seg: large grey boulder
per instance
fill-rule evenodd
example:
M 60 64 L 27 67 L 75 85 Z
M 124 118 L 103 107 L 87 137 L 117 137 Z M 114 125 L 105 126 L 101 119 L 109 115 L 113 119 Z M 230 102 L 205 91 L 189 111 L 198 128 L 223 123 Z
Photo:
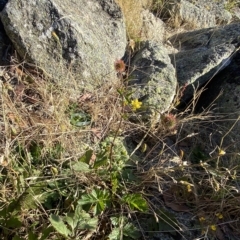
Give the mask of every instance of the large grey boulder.
M 176 28 L 184 24 L 193 29 L 198 28 L 204 28 L 216 26 L 216 24 L 225 24 L 231 21 L 232 16 L 225 8 L 226 0 L 215 1 L 203 0 L 199 1 L 193 0 L 169 0 L 164 6 L 164 11 L 167 12 Z
M 218 93 L 222 92 L 222 94 L 216 99 L 214 107 L 214 115 L 218 117 L 216 117 L 216 124 L 218 129 L 222 134 L 223 141 L 221 146 L 227 153 L 231 152 L 234 153 L 230 158 L 234 159 L 236 156 L 239 164 L 240 133 L 240 53 L 238 52 L 234 57 L 230 65 L 226 69 L 216 76 L 216 77 L 213 81 L 209 86 L 209 90 L 207 90 L 206 95 L 208 94 L 208 96 L 201 100 L 209 102 L 215 98 Z M 209 99 L 211 95 L 213 99 Z
M 176 67 L 178 81 L 180 86 L 187 86 L 186 91 L 185 89 L 183 100 L 186 100 L 193 96 L 194 89 L 202 86 L 218 72 L 224 69 L 229 64 L 234 53 L 240 42 L 239 34 L 240 28 L 240 22 L 222 27 L 205 29 L 183 33 L 174 36 L 169 39 L 175 48 L 179 49 L 179 52 L 170 55 L 173 63 Z
M 64 78 L 71 73 L 73 77 L 80 86 L 84 87 L 91 88 L 101 85 L 107 80 L 113 81 L 116 75 L 114 69 L 114 62 L 124 55 L 126 44 L 126 38 L 125 27 L 121 11 L 118 5 L 114 1 L 100 0 L 74 0 L 70 1 L 52 0 L 20 0 L 18 1 L 10 1 L 1 13 L 1 18 L 6 32 L 20 56 L 28 61 L 37 65 L 47 74 L 59 81 Z
M 143 102 L 143 106 L 140 113 L 143 120 L 150 121 L 158 121 L 160 117 L 160 113 L 162 113 L 169 109 L 175 94 L 177 82 L 175 70 L 168 55 L 167 49 L 163 45 L 162 43 L 153 41 L 147 41 L 142 43 L 142 47 L 133 58 L 131 61 L 132 71 L 130 76 L 129 85 L 130 91 L 133 92 L 132 97 L 134 99 L 138 99 Z
M 165 31 L 165 25 L 163 21 L 152 14 L 150 11 L 146 9 L 145 11 L 145 9 L 141 12 L 141 16 L 143 21 L 141 32 L 141 39 L 142 41 L 151 40 L 163 42 L 165 39 L 166 34 Z
M 193 143 L 197 144 L 209 157 L 217 157 L 219 153 L 220 149 L 227 153 L 219 158 L 219 165 L 231 169 L 235 169 L 240 163 L 239 153 L 240 145 L 240 99 L 240 52 L 237 52 L 234 56 L 230 64 L 222 71 L 215 76 L 209 83 L 206 90 L 201 95 L 196 105 L 195 110 L 202 115 L 207 114 L 208 118 L 198 122 L 197 123 L 194 119 L 192 123 L 186 123 L 186 125 L 182 127 L 183 131 L 181 133 L 180 139 L 187 139 L 190 134 L 198 132 L 195 136 L 191 137 L 191 141 L 183 141 L 183 149 L 185 153 L 194 147 Z M 185 146 L 191 146 L 190 148 Z M 215 162 L 214 160 L 211 164 Z
M 229 0 L 219 0 L 215 1 L 203 0 L 199 1 L 193 0 L 186 0 L 189 2 L 193 4 L 197 7 L 202 11 L 206 10 L 207 12 L 215 18 L 215 24 L 228 24 L 232 20 L 232 16 L 230 12 L 226 9 L 228 8 L 226 7 L 229 2 Z M 198 14 L 200 14 L 199 12 Z

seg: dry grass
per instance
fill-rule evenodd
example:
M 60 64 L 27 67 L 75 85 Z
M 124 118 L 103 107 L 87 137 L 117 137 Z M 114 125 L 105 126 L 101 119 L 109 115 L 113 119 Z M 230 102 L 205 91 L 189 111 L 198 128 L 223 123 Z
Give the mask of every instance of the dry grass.
M 18 199 L 20 205 L 24 208 L 29 208 L 29 200 L 21 200 L 23 190 L 16 190 L 18 185 L 24 184 L 27 188 L 32 189 L 29 180 L 39 178 L 35 163 L 36 159 L 43 161 L 36 165 L 44 171 L 49 170 L 53 172 L 53 183 L 62 179 L 70 185 L 61 189 L 73 189 L 67 194 L 67 198 L 71 199 L 73 192 L 85 184 L 89 189 L 93 185 L 108 189 L 105 183 L 100 176 L 82 174 L 64 175 L 65 164 L 76 161 L 88 148 L 97 149 L 100 142 L 111 133 L 127 135 L 133 141 L 135 148 L 131 154 L 144 159 L 137 167 L 135 174 L 140 177 L 141 182 L 128 186 L 127 191 L 143 191 L 149 205 L 149 212 L 158 219 L 160 225 L 165 223 L 167 231 L 177 233 L 185 240 L 187 235 L 191 239 L 202 232 L 207 236 L 221 238 L 225 233 L 239 237 L 237 217 L 239 213 L 238 206 L 234 203 L 239 202 L 236 184 L 238 177 L 237 165 L 232 165 L 230 169 L 223 165 L 222 159 L 228 156 L 218 156 L 217 150 L 211 157 L 206 154 L 206 146 L 208 152 L 212 152 L 214 147 L 221 146 L 219 142 L 206 141 L 214 132 L 215 126 L 209 127 L 216 119 L 212 121 L 210 108 L 201 114 L 195 115 L 193 110 L 196 105 L 195 101 L 191 102 L 185 113 L 178 113 L 173 109 L 174 125 L 169 128 L 165 121 L 154 128 L 150 129 L 122 118 L 123 114 L 122 97 L 117 93 L 117 89 L 124 89 L 123 85 L 119 85 L 97 89 L 95 93 L 81 92 L 78 97 L 71 97 L 71 90 L 63 88 L 59 85 L 43 78 L 36 68 L 27 68 L 25 64 L 14 63 L 8 68 L 3 69 L 2 93 L 1 98 L 1 155 L 2 175 L 8 172 L 5 182 L 1 182 L 1 192 L 2 208 L 9 205 L 14 199 Z M 34 222 L 38 222 L 40 232 L 52 210 L 46 210 L 35 190 L 31 190 L 36 197 L 35 202 L 40 207 L 32 212 L 21 212 L 24 225 L 22 236 L 27 236 L 27 229 L 31 227 Z M 71 114 L 80 110 L 92 116 L 91 123 L 84 128 L 77 128 L 70 124 Z M 137 225 L 144 230 L 143 235 L 147 234 L 150 226 L 144 224 L 155 219 L 149 216 L 137 216 L 128 209 L 129 213 L 138 221 Z M 179 212 L 188 212 L 194 219 L 194 227 L 182 222 Z M 102 229 L 104 223 L 110 213 L 104 213 L 100 225 Z M 64 208 L 53 206 L 63 212 L 71 211 L 71 207 Z M 158 226 L 152 227 L 152 231 L 160 232 L 164 230 Z M 27 181 L 19 175 L 18 171 L 23 171 L 26 176 Z M 220 166 L 216 168 L 214 161 L 219 158 Z M 97 236 L 99 237 L 106 234 L 99 230 Z M 49 175 L 44 175 L 40 179 L 49 179 Z M 109 225 L 106 231 L 111 231 Z M 51 240 L 54 235 L 49 234 Z M 123 215 L 125 210 L 121 210 Z
M 126 22 L 127 34 L 129 39 L 134 39 L 132 40 L 139 41 L 141 38 L 141 33 L 143 22 L 141 15 L 143 8 L 149 8 L 152 2 L 151 0 L 117 0 L 116 2 L 119 4 L 123 12 Z
M 202 90 L 195 92 L 193 99 L 183 112 L 177 110 L 176 107 L 182 95 L 182 89 L 179 90 L 171 110 L 162 117 L 160 122 L 151 128 L 147 127 L 143 124 L 129 121 L 129 117 L 132 113 L 124 104 L 124 99 L 118 91 L 126 91 L 124 82 L 103 86 L 93 92 L 88 92 L 83 89 L 79 92 L 66 86 L 64 82 L 57 83 L 45 78 L 37 68 L 15 61 L 8 67 L 2 67 L 0 109 L 0 174 L 0 197 L 1 203 L 0 222 L 7 231 L 1 230 L 0 235 L 11 238 L 16 234 L 27 240 L 33 228 L 41 235 L 45 228 L 51 231 L 47 239 L 56 239 L 56 233 L 49 225 L 49 217 L 51 213 L 62 215 L 73 211 L 84 194 L 89 194 L 92 189 L 105 190 L 112 193 L 113 206 L 97 215 L 98 225 L 94 233 L 82 230 L 78 239 L 104 239 L 114 228 L 110 219 L 117 214 L 129 217 L 128 221 L 139 227 L 142 239 L 153 239 L 154 234 L 160 239 L 164 231 L 183 239 L 193 239 L 200 236 L 203 240 L 217 238 L 221 240 L 227 235 L 233 239 L 239 239 L 239 180 L 238 153 L 219 154 L 220 150 L 225 148 L 223 141 L 232 129 L 219 128 L 220 116 L 213 115 L 210 106 L 197 115 L 194 111 Z M 117 135 L 129 138 L 128 146 L 131 150 L 131 163 L 137 160 L 136 165 L 130 167 L 130 177 L 135 179 L 129 183 L 123 176 L 124 171 L 120 170 L 120 180 L 114 179 L 113 168 L 115 158 L 113 149 L 119 145 L 115 142 Z M 94 150 L 90 160 L 95 162 L 99 146 L 108 136 L 113 136 L 113 141 L 104 148 L 110 160 L 110 164 L 97 171 L 88 173 L 72 171 L 71 167 L 85 154 L 87 149 Z M 143 7 L 153 6 L 151 1 L 118 0 L 126 17 L 129 38 L 139 39 L 142 21 L 139 16 Z M 123 204 L 124 195 L 139 193 L 147 200 L 149 208 L 147 214 L 137 214 L 137 210 Z M 71 124 L 72 115 L 82 113 L 92 117 L 81 122 L 90 121 L 83 127 L 77 127 Z M 52 202 L 47 204 L 41 200 L 41 194 L 35 190 L 37 185 L 41 190 L 48 193 Z M 13 228 L 6 219 L 20 219 L 23 225 Z M 28 199 L 29 194 L 34 196 L 34 208 L 32 201 Z M 21 207 L 11 210 L 11 204 Z M 118 190 L 113 190 L 117 180 L 118 186 Z M 125 157 L 120 150 L 120 160 Z M 92 208 L 89 212 L 94 219 Z M 15 218 L 16 212 L 21 218 Z M 157 3 L 163 4 L 164 0 Z M 4 215 L 7 208 L 8 214 Z M 122 231 L 122 225 L 118 228 Z
M 119 108 L 121 107 L 116 89 L 120 87 L 119 84 L 104 87 L 91 93 L 83 91 L 73 93 L 73 89 L 65 88 L 63 83 L 52 83 L 49 79 L 45 79 L 37 69 L 26 68 L 26 63 L 16 64 L 16 63 L 7 68 L 3 68 L 2 94 L 1 97 L 1 108 L 2 140 L 5 139 L 5 144 L 2 142 L 2 147 L 7 153 L 6 143 L 10 148 L 17 143 L 26 146 L 32 141 L 38 142 L 49 148 L 53 147 L 56 142 L 60 142 L 65 149 L 71 149 L 71 156 L 74 158 L 82 154 L 85 148 L 81 149 L 78 144 L 84 141 L 84 146 L 91 145 L 91 136 L 95 134 L 100 141 L 109 131 L 114 129 L 119 117 Z M 81 111 L 91 115 L 91 122 L 84 130 L 80 128 L 78 129 L 70 124 L 71 113 Z M 3 159 L 9 159 L 6 154 Z M 109 94 L 105 95 L 106 91 Z

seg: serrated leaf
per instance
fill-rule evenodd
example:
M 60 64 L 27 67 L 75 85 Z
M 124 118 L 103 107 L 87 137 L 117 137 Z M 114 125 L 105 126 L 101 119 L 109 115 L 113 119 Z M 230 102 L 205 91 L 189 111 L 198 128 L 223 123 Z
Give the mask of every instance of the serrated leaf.
M 119 218 L 117 217 L 111 217 L 110 220 L 111 218 L 111 222 L 113 226 L 117 226 L 119 223 Z
M 86 194 L 85 196 L 84 194 L 80 200 L 78 200 L 78 204 L 81 205 L 91 204 L 96 202 L 96 199 L 93 199 L 91 196 L 91 195 Z
M 96 218 L 91 218 L 90 214 L 87 213 L 82 209 L 81 205 L 77 205 L 74 216 L 75 220 L 78 221 L 77 229 L 81 229 L 82 230 L 86 229 L 91 230 L 95 230 L 97 226 L 98 223 L 98 219 Z
M 71 233 L 71 232 L 67 227 L 59 216 L 52 214 L 49 219 L 51 223 L 58 233 L 62 234 L 64 237 L 68 237 Z
M 133 224 L 129 223 L 128 223 L 124 226 L 123 231 L 123 235 L 127 237 L 131 237 L 133 239 L 139 239 L 140 235 L 141 236 L 140 232 Z
M 91 193 L 89 194 L 84 194 L 80 200 L 78 200 L 78 204 L 80 205 L 84 205 L 89 204 L 93 206 L 94 214 L 95 215 L 96 215 L 102 212 L 105 208 L 107 206 L 110 204 L 110 193 L 104 189 L 104 190 L 97 189 L 93 189 Z
M 86 219 L 91 218 L 89 214 L 83 210 L 81 205 L 79 203 L 76 207 L 75 211 L 74 216 L 75 217 L 78 219 L 83 219 L 81 218 Z
M 120 239 L 120 232 L 118 228 L 114 228 L 108 237 L 109 239 L 110 240 L 116 240 Z
M 97 189 L 93 189 L 90 195 L 89 196 L 95 200 L 96 198 L 96 200 L 100 198 L 101 190 L 100 191 Z
M 122 216 L 118 217 L 120 218 L 115 217 L 111 217 L 111 222 L 114 226 L 114 228 L 109 236 L 108 236 L 110 240 L 118 240 L 122 239 L 121 236 L 123 236 L 123 239 L 139 239 L 141 235 L 139 230 L 131 223 L 127 223 L 128 219 L 126 217 Z
M 75 170 L 77 172 L 81 172 L 86 173 L 91 171 L 91 169 L 89 169 L 89 165 L 84 162 L 77 162 L 72 165 L 73 170 Z
M 140 195 L 142 194 L 129 194 L 125 196 L 124 195 L 123 199 L 129 206 L 132 209 L 136 209 L 142 212 L 143 212 L 147 211 L 148 207 L 146 200 Z
M 79 222 L 78 229 L 84 230 L 88 229 L 86 230 L 94 230 L 96 229 L 98 225 L 98 221 L 97 217 L 95 218 L 83 219 Z
M 96 205 L 93 210 L 94 212 L 94 214 L 95 216 L 101 213 L 101 211 L 102 213 L 105 208 L 106 204 L 103 202 L 99 201 Z
M 73 213 L 68 213 L 66 217 L 64 218 L 65 220 L 71 228 L 72 231 L 75 229 L 78 223 L 78 219 L 77 221 L 76 218 L 75 218 Z

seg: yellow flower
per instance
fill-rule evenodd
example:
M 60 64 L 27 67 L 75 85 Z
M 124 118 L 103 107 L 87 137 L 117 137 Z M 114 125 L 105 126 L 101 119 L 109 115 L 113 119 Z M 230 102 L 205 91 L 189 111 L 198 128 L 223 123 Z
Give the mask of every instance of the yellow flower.
M 211 230 L 216 231 L 217 228 L 216 225 L 212 225 L 210 226 Z
M 187 185 L 187 190 L 188 192 L 192 192 L 191 185 Z
M 219 156 L 222 156 L 226 154 L 226 153 L 223 149 L 219 149 Z
M 133 110 L 134 111 L 135 111 L 140 108 L 141 108 L 142 104 L 142 102 L 139 102 L 138 99 L 133 100 L 131 102 L 131 106 Z
M 219 219 L 223 219 L 223 215 L 221 213 L 217 213 L 215 214 Z
M 204 217 L 200 217 L 199 220 L 201 222 L 205 221 L 206 219 Z

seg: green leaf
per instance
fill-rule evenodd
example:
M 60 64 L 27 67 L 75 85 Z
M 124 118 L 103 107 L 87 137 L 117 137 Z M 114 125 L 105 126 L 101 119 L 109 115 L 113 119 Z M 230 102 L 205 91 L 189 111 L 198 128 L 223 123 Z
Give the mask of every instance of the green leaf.
M 80 127 L 88 125 L 92 124 L 91 123 L 91 116 L 86 113 L 82 112 L 78 112 L 80 113 L 72 113 L 71 116 L 70 123 L 75 126 Z
M 71 232 L 67 227 L 59 216 L 52 214 L 49 219 L 51 223 L 58 233 L 62 234 L 64 237 L 68 237 L 71 233 Z
M 87 194 L 84 194 L 80 200 L 78 200 L 78 204 L 81 205 L 91 204 L 96 203 L 96 199 L 93 199 L 91 195 Z
M 95 230 L 98 224 L 98 218 L 91 218 L 90 214 L 86 213 L 82 208 L 81 205 L 77 205 L 73 218 L 74 223 L 76 224 L 74 228 L 76 228 L 80 230 L 87 230 L 85 229 L 91 230 Z
M 100 213 L 104 211 L 102 210 L 104 210 L 106 205 L 105 202 L 101 201 L 99 201 L 96 205 L 93 210 L 94 211 L 94 215 L 102 214 Z
M 34 240 L 38 239 L 38 237 L 36 233 L 35 235 L 32 231 L 28 233 L 28 240 Z
M 89 194 L 84 194 L 80 200 L 78 202 L 79 205 L 89 205 L 89 204 L 93 206 L 94 214 L 95 215 L 99 214 L 104 210 L 106 206 L 109 206 L 110 202 L 110 193 L 104 189 L 104 190 L 97 189 L 93 189 L 91 193 Z
M 128 223 L 124 226 L 123 231 L 123 235 L 127 237 L 130 237 L 134 239 L 139 239 L 141 235 L 140 231 L 132 224 L 130 223 Z
M 77 172 L 81 172 L 86 173 L 91 171 L 91 169 L 89 169 L 89 165 L 83 162 L 77 162 L 72 165 L 73 170 L 75 170 Z
M 22 226 L 22 222 L 17 218 L 19 217 L 15 217 L 13 216 L 11 217 L 7 220 L 6 220 L 5 224 L 7 228 L 18 228 Z
M 88 229 L 86 230 L 94 230 L 96 229 L 98 225 L 98 221 L 97 217 L 93 218 L 83 219 L 79 222 L 78 229 L 84 230 Z
M 50 238 L 48 238 L 50 234 L 51 233 L 55 230 L 54 229 L 52 226 L 45 228 L 43 228 L 42 235 L 43 236 L 39 239 L 41 240 L 45 240 Z
M 74 230 L 78 224 L 78 220 L 75 219 L 77 218 L 75 218 L 73 213 L 68 213 L 66 217 L 64 218 L 67 223 L 68 223 L 71 228 L 72 231 L 74 231 Z
M 116 227 L 119 223 L 119 218 L 117 217 L 111 217 L 110 220 L 111 218 L 111 222 L 114 227 Z
M 84 155 L 79 158 L 79 161 L 82 162 L 83 162 L 89 165 L 89 163 L 91 159 L 93 154 L 93 150 L 90 149 L 86 151 Z
M 141 194 L 127 194 L 127 195 L 123 197 L 123 201 L 127 203 L 131 209 L 136 209 L 142 212 L 144 212 L 148 210 L 148 206 L 146 201 L 142 196 Z
M 86 219 L 90 218 L 89 219 L 91 218 L 89 214 L 83 210 L 81 205 L 79 203 L 76 207 L 74 215 L 75 218 L 80 219 Z
M 98 167 L 106 165 L 106 164 L 108 161 L 108 156 L 103 156 L 103 157 L 99 159 L 97 155 L 97 159 L 94 163 L 94 168 L 97 169 Z
M 120 240 L 120 232 L 118 228 L 114 228 L 108 237 L 109 239 L 110 240 Z
M 120 218 L 115 217 L 111 217 L 111 223 L 113 224 L 114 228 L 110 235 L 108 236 L 110 240 L 118 240 L 122 239 L 121 236 L 123 236 L 123 239 L 139 239 L 141 235 L 139 230 L 131 223 L 126 222 L 129 220 L 126 217 L 122 216 L 118 217 Z

